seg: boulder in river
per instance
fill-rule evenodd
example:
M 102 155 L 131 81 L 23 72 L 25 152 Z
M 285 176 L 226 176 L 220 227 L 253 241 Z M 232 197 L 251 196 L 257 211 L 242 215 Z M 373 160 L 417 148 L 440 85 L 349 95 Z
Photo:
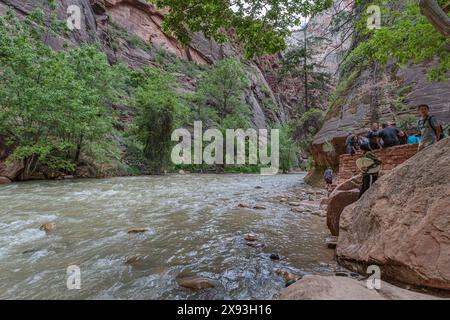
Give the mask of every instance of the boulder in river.
M 270 257 L 271 260 L 276 260 L 274 261 L 280 260 L 280 256 L 277 254 L 271 254 Z
M 248 241 L 247 243 L 246 241 L 246 245 L 250 247 L 260 249 L 265 247 L 265 244 L 263 243 L 252 242 Z
M 281 276 L 283 277 L 286 282 L 290 281 L 291 280 L 297 280 L 298 278 L 297 276 L 290 272 L 285 270 L 276 270 L 275 273 L 276 275 Z
M 144 228 L 131 228 L 129 229 L 128 229 L 127 233 L 129 234 L 133 234 L 144 233 L 148 231 L 148 229 Z
M 352 185 L 352 181 L 360 178 L 354 177 L 344 182 L 337 187 L 331 194 L 328 202 L 327 211 L 327 225 L 330 231 L 333 236 L 339 236 L 339 223 L 342 211 L 349 205 L 357 201 L 359 196 L 360 192 L 358 188 L 348 189 Z
M 253 209 L 258 210 L 266 210 L 266 207 L 262 205 L 256 204 L 258 205 L 255 205 L 254 204 Z
M 424 300 L 437 299 L 435 297 L 402 289 L 382 281 L 380 290 L 374 290 L 368 289 L 365 281 L 360 281 L 347 277 L 326 276 L 310 275 L 303 278 L 283 291 L 280 297 L 281 300 Z
M 299 202 L 289 202 L 289 205 L 294 207 L 298 207 L 302 204 Z
M 125 264 L 133 266 L 139 264 L 145 259 L 145 257 L 141 255 L 135 255 L 137 256 L 132 256 L 127 258 Z
M 176 277 L 176 281 L 178 285 L 184 288 L 187 288 L 192 290 L 197 291 L 205 289 L 215 288 L 216 287 L 216 283 L 214 280 L 189 273 L 181 273 Z
M 249 234 L 243 239 L 247 240 L 245 241 L 254 242 L 258 240 L 258 236 L 254 234 Z
M 0 185 L 4 184 L 8 184 L 12 182 L 11 181 L 9 178 L 5 177 L 0 177 Z
M 49 233 L 53 231 L 56 227 L 56 223 L 52 222 L 48 223 L 46 223 L 41 225 L 39 229 L 41 231 L 46 231 L 44 232 Z
M 240 208 L 251 208 L 251 205 L 246 203 L 241 203 L 237 206 Z
M 383 176 L 372 187 L 370 192 L 366 192 L 360 200 L 343 211 L 340 223 L 340 232 L 336 251 L 339 262 L 346 267 L 365 275 L 367 266 L 376 265 L 381 268 L 382 279 L 389 280 L 419 287 L 427 287 L 431 289 L 450 290 L 450 137 L 442 141 L 426 149 Z

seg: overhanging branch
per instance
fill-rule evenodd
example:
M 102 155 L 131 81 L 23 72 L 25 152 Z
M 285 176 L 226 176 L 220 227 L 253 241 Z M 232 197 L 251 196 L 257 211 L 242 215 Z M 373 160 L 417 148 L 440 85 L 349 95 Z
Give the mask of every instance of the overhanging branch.
M 419 0 L 419 4 L 421 12 L 440 33 L 447 37 L 450 37 L 450 18 L 438 4 L 437 0 Z

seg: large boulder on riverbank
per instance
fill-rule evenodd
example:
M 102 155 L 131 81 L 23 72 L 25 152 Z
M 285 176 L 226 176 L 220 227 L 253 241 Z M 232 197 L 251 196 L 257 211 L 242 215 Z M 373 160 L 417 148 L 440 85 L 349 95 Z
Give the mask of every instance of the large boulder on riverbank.
M 344 182 L 337 187 L 331 194 L 328 201 L 327 212 L 327 225 L 330 231 L 333 236 L 339 236 L 339 223 L 341 214 L 346 207 L 351 204 L 357 201 L 360 194 L 359 187 L 362 182 L 362 176 L 356 176 Z
M 23 171 L 24 170 L 24 166 L 23 161 L 15 161 L 10 163 L 5 160 L 4 161 L 0 160 L 0 176 L 2 176 L 7 178 L 11 180 L 16 180 Z
M 0 176 L 0 185 L 3 184 L 7 184 L 11 183 L 11 180 L 9 178 Z
M 424 300 L 435 299 L 434 297 L 414 292 L 399 288 L 385 282 L 381 282 L 381 286 L 380 290 L 374 290 L 368 289 L 365 281 L 359 281 L 351 278 L 332 276 L 306 276 L 301 280 L 284 290 L 280 298 L 282 300 Z
M 365 272 L 368 265 L 379 265 L 382 271 L 382 279 L 397 281 L 416 286 L 423 286 L 436 289 L 450 290 L 450 137 L 421 152 L 377 181 L 372 188 L 356 203 L 347 207 L 341 215 L 337 254 L 339 262 L 345 266 L 359 272 Z
M 3 183 L 7 183 L 6 179 L 10 180 L 14 180 L 23 172 L 24 168 L 23 161 L 7 161 L 12 151 L 7 145 L 4 138 L 0 135 L 0 177 L 3 177 Z

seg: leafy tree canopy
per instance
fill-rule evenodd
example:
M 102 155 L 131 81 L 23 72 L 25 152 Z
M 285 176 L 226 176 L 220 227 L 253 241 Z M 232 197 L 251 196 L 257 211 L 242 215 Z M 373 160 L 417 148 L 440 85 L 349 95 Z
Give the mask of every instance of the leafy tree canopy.
M 408 1 L 404 4 L 390 3 L 383 0 L 376 0 L 371 4 L 378 4 L 382 9 L 382 13 L 383 23 L 380 29 L 371 30 L 367 28 L 367 16 L 363 16 L 359 21 L 357 21 L 355 26 L 359 33 L 368 38 L 353 50 L 344 63 L 352 65 L 363 65 L 369 61 L 375 61 L 385 64 L 390 60 L 395 60 L 400 64 L 406 64 L 410 62 L 417 63 L 437 56 L 439 63 L 429 71 L 429 78 L 432 80 L 443 80 L 447 79 L 447 73 L 450 68 L 450 56 L 448 53 L 448 48 L 450 40 L 437 31 L 421 13 L 417 1 Z
M 103 145 L 112 130 L 111 110 L 106 105 L 118 100 L 122 94 L 126 73 L 123 66 L 110 67 L 106 57 L 96 47 L 88 46 L 57 52 L 52 50 L 41 40 L 45 38 L 45 31 L 33 24 L 34 20 L 20 21 L 12 11 L 8 11 L 5 15 L 0 17 L 0 133 L 14 150 L 11 156 L 12 160 L 23 160 L 26 165 L 25 174 L 31 174 L 38 166 L 43 165 L 55 170 L 74 172 L 82 154 L 99 154 L 109 147 Z
M 203 32 L 208 38 L 212 38 L 221 43 L 227 40 L 228 30 L 234 30 L 238 40 L 244 47 L 248 58 L 254 55 L 272 54 L 285 49 L 285 38 L 290 32 L 290 28 L 298 26 L 302 23 L 302 17 L 307 17 L 315 14 L 331 6 L 333 0 L 147 0 L 154 3 L 160 8 L 169 8 L 170 10 L 164 21 L 164 29 L 179 39 L 183 44 L 187 45 L 191 39 L 192 32 Z

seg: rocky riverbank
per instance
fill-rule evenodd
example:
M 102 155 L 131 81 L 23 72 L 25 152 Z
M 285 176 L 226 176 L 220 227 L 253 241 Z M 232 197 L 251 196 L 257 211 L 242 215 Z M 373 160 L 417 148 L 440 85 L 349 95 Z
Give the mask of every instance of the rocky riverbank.
M 366 280 L 358 280 L 346 277 L 328 276 L 321 276 L 315 275 L 313 276 L 308 276 L 289 287 L 282 294 L 280 299 L 285 300 L 435 300 L 439 298 L 433 296 L 402 289 L 386 282 L 382 281 L 378 290 L 367 288 Z
M 301 280 L 282 294 L 282 299 L 430 299 L 434 296 L 424 296 L 392 285 L 397 284 L 402 287 L 445 297 L 450 297 L 450 192 L 448 164 L 450 160 L 450 139 L 448 138 L 419 153 L 390 172 L 386 172 L 364 196 L 358 200 L 358 187 L 360 178 L 355 177 L 339 185 L 329 197 L 327 212 L 327 224 L 330 231 L 337 239 L 336 257 L 340 265 L 352 271 L 365 275 L 369 266 L 377 266 L 381 270 L 382 289 L 377 291 L 367 289 L 363 283 L 356 280 L 316 277 Z M 388 281 L 393 284 L 388 284 L 383 281 Z

